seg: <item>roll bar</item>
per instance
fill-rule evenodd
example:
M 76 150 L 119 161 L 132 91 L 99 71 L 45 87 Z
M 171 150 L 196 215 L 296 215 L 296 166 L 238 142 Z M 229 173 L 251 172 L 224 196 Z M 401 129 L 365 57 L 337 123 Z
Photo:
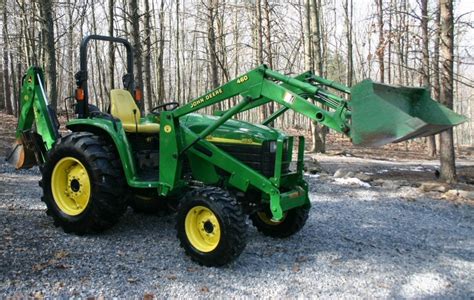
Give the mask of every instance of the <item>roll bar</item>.
M 133 71 L 134 58 L 132 45 L 125 39 L 115 37 L 98 35 L 90 35 L 83 38 L 80 47 L 80 70 L 75 75 L 77 87 L 75 97 L 77 102 L 76 105 L 76 112 L 79 118 L 85 118 L 89 116 L 88 105 L 88 71 L 87 67 L 88 49 L 88 43 L 92 40 L 109 41 L 109 42 L 122 44 L 126 48 L 127 54 L 127 73 L 122 78 L 124 86 L 127 89 L 134 95 L 135 85 Z

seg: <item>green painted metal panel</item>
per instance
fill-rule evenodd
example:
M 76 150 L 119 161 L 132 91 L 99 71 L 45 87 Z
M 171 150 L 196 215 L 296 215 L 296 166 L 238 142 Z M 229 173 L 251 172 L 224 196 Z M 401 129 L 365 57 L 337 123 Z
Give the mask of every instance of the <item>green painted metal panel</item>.
M 54 124 L 48 112 L 48 104 L 44 89 L 44 78 L 43 71 L 37 67 L 30 67 L 27 72 L 23 80 L 20 97 L 21 109 L 15 138 L 20 139 L 23 131 L 31 129 L 34 122 L 36 127 L 36 132 L 42 137 L 46 150 L 50 150 L 53 146 L 58 138 Z
M 165 196 L 174 189 L 182 185 L 181 179 L 182 167 L 182 157 L 180 156 L 180 152 L 183 147 L 181 139 L 182 135 L 179 123 L 179 119 L 173 117 L 173 112 L 165 111 L 161 113 L 160 136 L 160 165 L 159 176 L 160 186 L 159 191 L 161 195 Z
M 232 142 L 236 144 L 240 143 L 247 144 L 261 144 L 265 141 L 270 140 L 275 140 L 282 134 L 279 130 L 256 124 L 249 123 L 244 121 L 229 119 L 213 132 L 208 138 L 209 141 L 218 141 L 223 139 L 227 139 L 229 143 Z M 211 124 L 217 121 L 218 117 L 214 116 L 191 113 L 191 114 L 184 116 L 180 119 L 180 123 L 184 125 L 196 133 L 200 133 Z
M 87 131 L 96 133 L 101 132 L 109 135 L 112 140 L 113 141 L 119 155 L 127 182 L 129 186 L 139 188 L 147 188 L 158 187 L 160 183 L 153 181 L 143 181 L 137 178 L 136 168 L 131 150 L 131 147 L 129 143 L 120 121 L 114 122 L 110 120 L 101 118 L 82 118 L 80 119 L 73 119 L 66 124 L 67 128 L 73 131 Z

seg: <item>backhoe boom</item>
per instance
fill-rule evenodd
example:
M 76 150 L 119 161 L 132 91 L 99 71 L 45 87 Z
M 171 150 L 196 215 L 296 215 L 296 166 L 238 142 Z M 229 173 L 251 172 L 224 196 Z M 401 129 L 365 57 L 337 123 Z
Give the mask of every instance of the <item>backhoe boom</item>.
M 48 104 L 46 94 L 44 88 L 44 78 L 42 70 L 37 67 L 30 67 L 23 79 L 20 97 L 20 105 L 21 109 L 16 132 L 16 143 L 12 152 L 8 155 L 7 160 L 18 169 L 31 167 L 37 164 L 42 165 L 46 159 L 46 152 L 50 150 L 54 145 L 59 136 L 58 130 L 59 126 L 55 113 Z M 31 130 L 35 124 L 35 133 Z

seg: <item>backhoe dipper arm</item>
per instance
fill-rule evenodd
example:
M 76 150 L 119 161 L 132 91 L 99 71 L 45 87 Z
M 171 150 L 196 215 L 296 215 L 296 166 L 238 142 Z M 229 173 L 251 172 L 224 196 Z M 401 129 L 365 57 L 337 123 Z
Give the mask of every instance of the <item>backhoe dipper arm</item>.
M 18 168 L 27 168 L 39 163 L 40 164 L 44 163 L 45 159 L 45 152 L 50 150 L 54 145 L 59 136 L 58 129 L 59 125 L 54 112 L 48 104 L 44 86 L 43 71 L 38 67 L 30 67 L 24 77 L 21 89 L 20 100 L 21 109 L 16 132 L 16 144 L 13 150 L 7 158 L 10 162 Z M 35 132 L 31 131 L 35 123 Z

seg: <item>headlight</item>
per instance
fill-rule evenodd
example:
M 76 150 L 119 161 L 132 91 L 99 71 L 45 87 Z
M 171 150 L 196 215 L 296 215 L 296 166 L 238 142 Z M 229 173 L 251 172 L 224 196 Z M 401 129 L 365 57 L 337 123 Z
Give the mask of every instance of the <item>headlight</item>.
M 275 153 L 277 148 L 277 144 L 276 141 L 271 141 L 269 144 L 269 149 L 270 153 Z

